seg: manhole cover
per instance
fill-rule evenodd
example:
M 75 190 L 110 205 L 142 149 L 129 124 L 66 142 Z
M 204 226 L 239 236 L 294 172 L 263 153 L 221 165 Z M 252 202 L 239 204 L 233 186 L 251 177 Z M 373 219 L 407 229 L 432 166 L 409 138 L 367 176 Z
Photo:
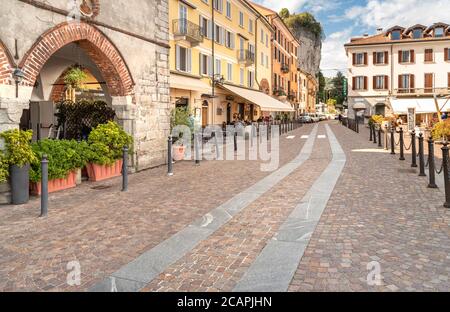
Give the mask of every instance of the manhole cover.
M 398 169 L 398 172 L 403 173 L 416 173 L 416 170 L 414 169 Z
M 92 189 L 97 190 L 102 190 L 111 188 L 111 186 L 109 185 L 100 185 L 96 186 L 90 188 Z

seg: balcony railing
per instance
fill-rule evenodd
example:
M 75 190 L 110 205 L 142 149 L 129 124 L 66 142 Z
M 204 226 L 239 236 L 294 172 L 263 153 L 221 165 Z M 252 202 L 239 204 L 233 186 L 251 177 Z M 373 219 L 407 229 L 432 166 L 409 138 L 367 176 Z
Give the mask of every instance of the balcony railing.
M 439 95 L 449 95 L 450 93 L 450 87 L 444 88 L 446 87 L 442 88 L 402 88 L 394 89 L 393 95 L 404 96 L 416 95 L 417 96 L 429 96 L 434 94 Z
M 288 64 L 284 63 L 282 63 L 281 66 L 281 71 L 284 73 L 289 73 L 289 68 Z
M 189 42 L 193 45 L 197 45 L 203 41 L 203 37 L 202 30 L 200 26 L 185 19 L 177 19 L 173 21 L 173 26 L 174 36 L 175 40 L 184 40 Z
M 255 53 L 249 50 L 245 50 L 241 49 L 242 50 L 238 50 L 238 60 L 240 64 L 245 64 L 245 66 L 249 66 L 255 63 Z
M 286 96 L 286 94 L 285 90 L 281 87 L 274 87 L 273 90 L 273 95 L 278 96 Z
M 288 97 L 287 95 L 288 100 L 295 101 L 296 101 L 297 97 L 297 96 L 296 92 L 292 91 L 288 93 Z

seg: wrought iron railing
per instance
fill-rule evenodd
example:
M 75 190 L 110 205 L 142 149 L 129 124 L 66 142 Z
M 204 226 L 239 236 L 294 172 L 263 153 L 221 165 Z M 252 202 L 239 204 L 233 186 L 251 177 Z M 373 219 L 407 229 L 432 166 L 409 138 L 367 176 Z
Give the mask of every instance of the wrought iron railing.
M 254 63 L 255 61 L 255 56 L 254 52 L 251 51 L 246 49 L 241 49 L 239 50 L 238 51 L 238 60 L 240 63 L 244 63 L 248 65 L 250 65 Z
M 202 28 L 198 25 L 186 19 L 177 19 L 173 20 L 173 26 L 174 36 L 177 37 L 183 37 L 187 40 L 191 41 L 192 42 L 200 42 L 204 39 L 203 38 Z
M 436 88 L 430 87 L 432 88 L 402 88 L 394 89 L 393 95 L 408 95 L 412 94 L 417 95 L 426 95 L 439 94 L 446 95 L 450 94 L 450 88 Z
M 281 66 L 281 70 L 283 73 L 287 73 L 289 72 L 289 68 L 288 64 L 284 63 L 282 63 Z

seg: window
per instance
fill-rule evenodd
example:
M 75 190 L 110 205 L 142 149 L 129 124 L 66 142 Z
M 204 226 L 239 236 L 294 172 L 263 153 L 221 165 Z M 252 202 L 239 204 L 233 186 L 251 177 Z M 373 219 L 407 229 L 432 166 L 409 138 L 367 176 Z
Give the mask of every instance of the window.
M 260 31 L 260 42 L 264 44 L 264 31 L 262 28 Z
M 395 30 L 391 32 L 391 40 L 400 40 L 401 38 L 401 31 L 399 30 Z
M 212 34 L 211 27 L 211 22 L 206 18 L 202 16 L 200 16 L 200 22 L 201 32 L 203 36 L 209 39 L 211 39 L 211 32 Z
M 254 72 L 249 70 L 248 73 L 248 84 L 247 84 L 249 88 L 253 88 L 254 86 Z
M 212 57 L 204 54 L 200 54 L 200 74 L 203 75 L 208 76 L 212 76 Z
M 373 57 L 374 55 L 374 64 L 387 64 L 387 52 L 374 52 Z
M 225 46 L 231 49 L 234 49 L 235 45 L 235 38 L 234 34 L 228 31 L 226 31 L 225 38 Z
M 253 20 L 249 19 L 249 32 L 252 33 L 253 33 Z
M 227 66 L 227 79 L 228 81 L 232 81 L 233 77 L 233 73 L 232 68 L 233 70 L 233 65 L 230 63 L 228 63 Z
M 444 60 L 446 61 L 450 61 L 450 48 L 445 48 L 444 51 Z
M 353 77 L 353 90 L 366 90 L 367 88 L 367 77 L 361 76 L 356 76 L 358 77 Z
M 269 37 L 267 33 L 266 36 L 266 47 L 269 47 Z
M 190 72 L 191 70 L 191 53 L 190 49 L 177 45 L 176 48 L 176 69 L 180 71 L 186 72 Z
M 231 3 L 232 2 L 228 1 L 226 3 L 226 16 L 230 19 L 232 18 L 232 14 Z
M 376 90 L 382 90 L 387 89 L 387 76 L 382 75 L 378 75 L 373 77 L 373 89 Z
M 277 59 L 278 52 L 276 46 L 274 49 L 274 58 Z
M 265 61 L 266 68 L 269 68 L 269 58 L 267 54 L 266 57 L 266 63 Z
M 427 62 L 433 62 L 433 49 L 425 49 L 424 56 L 424 61 Z
M 448 74 L 447 80 L 448 78 L 448 87 L 450 90 L 450 71 Z
M 239 12 L 239 25 L 240 27 L 244 27 L 244 16 L 243 12 Z
M 443 37 L 444 35 L 444 28 L 442 27 L 436 27 L 434 31 L 434 36 L 437 37 Z
M 215 9 L 220 12 L 222 13 L 223 11 L 223 0 L 213 0 L 213 4 L 214 8 Z
M 222 74 L 221 64 L 221 60 L 220 59 L 216 59 L 215 62 L 215 74 L 220 75 Z
M 399 54 L 399 63 L 414 63 L 414 50 L 404 50 L 398 52 Z
M 217 25 L 215 25 L 215 34 L 214 32 L 215 42 L 217 42 L 219 44 L 225 44 L 224 31 L 225 31 L 221 26 Z
M 264 66 L 264 60 L 265 62 L 264 54 L 265 53 L 261 52 L 261 65 Z
M 432 73 L 425 73 L 424 76 L 424 92 L 427 93 L 431 93 L 433 92 L 434 80 L 434 74 Z
M 188 18 L 187 13 L 187 8 L 185 5 L 181 4 L 179 6 L 179 27 L 178 31 L 182 34 L 186 34 L 187 32 L 187 22 Z
M 367 65 L 367 53 L 353 53 L 353 65 Z
M 242 68 L 240 68 L 240 85 L 244 85 L 244 69 Z
M 398 76 L 399 77 L 398 84 L 398 92 L 401 93 L 410 93 L 414 92 L 414 75 L 408 74 L 403 74 Z
M 413 30 L 413 39 L 418 39 L 423 37 L 423 33 L 422 29 L 418 28 L 417 28 Z

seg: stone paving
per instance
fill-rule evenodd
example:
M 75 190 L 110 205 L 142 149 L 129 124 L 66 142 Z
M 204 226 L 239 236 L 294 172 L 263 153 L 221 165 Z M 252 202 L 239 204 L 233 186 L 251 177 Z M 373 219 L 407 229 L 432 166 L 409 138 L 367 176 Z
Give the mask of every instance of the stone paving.
M 290 286 L 289 291 L 450 291 L 450 210 L 442 207 L 444 196 L 440 189 L 427 189 L 427 178 L 418 177 L 418 171 L 410 168 L 410 161 L 400 162 L 397 155 L 393 156 L 386 153 L 354 152 L 353 149 L 376 149 L 375 144 L 368 141 L 368 132 L 364 127 L 360 136 L 337 124 L 331 127 L 347 155 L 347 163 L 320 221 L 312 237 Z M 369 285 L 367 279 L 373 282 L 377 267 L 380 268 L 381 285 Z
M 86 183 L 74 189 L 50 195 L 49 217 L 45 219 L 37 218 L 39 214 L 39 200 L 35 199 L 23 206 L 0 206 L 0 290 L 5 291 L 23 290 L 32 291 L 55 291 L 59 290 L 74 291 L 85 290 L 126 264 L 146 250 L 150 249 L 179 231 L 187 225 L 269 174 L 260 170 L 260 161 L 203 161 L 200 167 L 194 166 L 192 162 L 180 162 L 174 165 L 175 176 L 166 177 L 166 167 L 160 167 L 129 176 L 129 189 L 127 193 L 120 192 L 121 178 L 116 178 L 107 182 L 93 183 Z M 291 160 L 299 153 L 304 140 L 287 140 L 284 135 L 280 143 L 280 166 Z M 65 282 L 69 271 L 67 264 L 74 260 L 79 261 L 81 268 L 81 286 L 70 286 Z M 298 137 L 311 131 L 312 125 L 307 125 L 290 133 Z

